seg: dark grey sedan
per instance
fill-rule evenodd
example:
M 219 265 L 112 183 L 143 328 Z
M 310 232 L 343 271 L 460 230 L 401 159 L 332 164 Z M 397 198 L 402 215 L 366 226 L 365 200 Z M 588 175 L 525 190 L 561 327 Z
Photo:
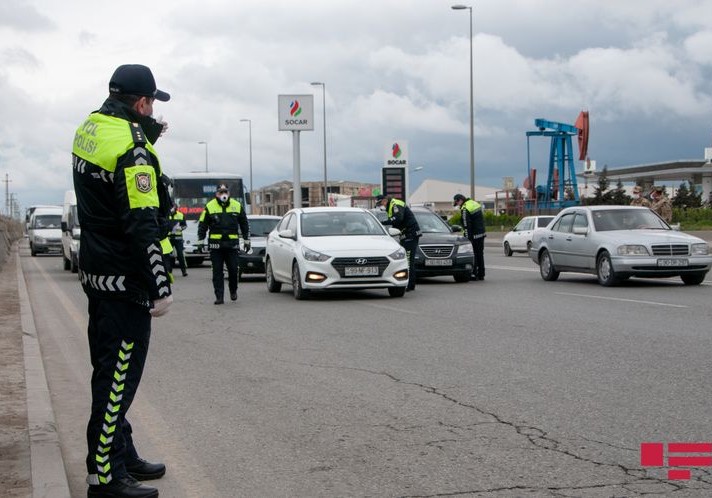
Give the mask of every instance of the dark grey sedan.
M 562 272 L 578 272 L 595 274 L 601 285 L 610 286 L 630 277 L 659 278 L 680 277 L 686 285 L 698 285 L 703 282 L 712 265 L 709 245 L 702 239 L 674 230 L 656 214 L 648 208 L 627 206 L 582 206 L 568 208 L 560 212 L 547 228 L 536 231 L 529 254 L 532 260 L 539 265 L 542 278 L 548 281 L 556 280 Z

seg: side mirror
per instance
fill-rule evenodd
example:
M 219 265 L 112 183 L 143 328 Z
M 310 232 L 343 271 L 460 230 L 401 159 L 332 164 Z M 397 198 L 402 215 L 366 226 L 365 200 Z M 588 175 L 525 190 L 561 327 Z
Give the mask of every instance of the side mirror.
M 387 229 L 390 236 L 395 237 L 400 237 L 401 232 L 397 229 L 392 227 L 390 227 Z
M 573 227 L 573 234 L 580 235 L 586 235 L 588 232 L 588 227 L 584 227 L 576 226 L 577 227 Z
M 296 240 L 296 236 L 295 235 L 291 229 L 287 229 L 283 230 L 280 230 L 278 234 L 280 238 L 285 238 L 289 239 Z
M 64 232 L 68 231 L 68 226 L 66 221 L 61 221 L 61 231 Z
M 450 226 L 451 231 L 455 233 L 459 233 L 463 232 L 463 227 L 460 225 L 455 224 Z
M 246 194 L 245 192 L 245 201 L 247 205 L 251 205 L 252 204 L 251 199 L 251 192 L 247 192 Z
M 673 231 L 679 231 L 681 230 L 680 223 L 676 223 L 678 224 L 671 224 L 670 227 Z
M 74 227 L 71 232 L 72 232 L 72 238 L 79 241 L 81 233 L 80 228 L 76 227 Z

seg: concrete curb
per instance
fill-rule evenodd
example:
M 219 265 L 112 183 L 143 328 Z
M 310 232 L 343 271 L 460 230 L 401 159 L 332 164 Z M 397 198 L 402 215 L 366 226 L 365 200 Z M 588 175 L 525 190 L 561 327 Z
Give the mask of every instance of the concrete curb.
M 18 287 L 23 338 L 23 346 L 27 404 L 33 498 L 65 498 L 70 497 L 68 482 L 60 447 L 57 429 L 35 324 L 22 268 L 19 251 L 17 251 L 16 256 Z

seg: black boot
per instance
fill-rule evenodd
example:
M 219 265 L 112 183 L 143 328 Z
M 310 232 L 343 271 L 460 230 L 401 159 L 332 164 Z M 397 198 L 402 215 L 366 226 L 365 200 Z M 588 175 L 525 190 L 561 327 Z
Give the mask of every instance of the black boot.
M 144 485 L 129 475 L 120 478 L 114 479 L 109 483 L 104 485 L 90 485 L 87 494 L 88 498 L 155 498 L 159 496 L 158 489 Z
M 126 469 L 129 474 L 136 479 L 142 481 L 157 479 L 162 477 L 166 471 L 165 465 L 161 463 L 151 463 L 139 458 L 133 461 L 126 462 Z
M 236 301 L 238 297 L 237 295 L 237 291 L 234 291 L 230 293 L 230 297 L 232 301 Z

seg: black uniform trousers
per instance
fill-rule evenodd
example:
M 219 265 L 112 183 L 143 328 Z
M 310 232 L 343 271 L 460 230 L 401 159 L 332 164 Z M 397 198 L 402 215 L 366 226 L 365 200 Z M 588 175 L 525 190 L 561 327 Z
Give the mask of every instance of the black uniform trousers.
M 126 475 L 125 463 L 137 459 L 138 455 L 131 436 L 132 430 L 126 416 L 141 380 L 150 340 L 151 316 L 147 307 L 126 301 L 101 299 L 89 296 L 88 301 L 89 318 L 88 329 L 88 338 L 92 368 L 91 386 L 92 394 L 91 413 L 87 428 L 88 455 L 86 461 L 90 484 L 107 484 L 112 480 Z
M 482 281 L 485 277 L 484 247 L 484 235 L 477 238 L 471 239 L 472 244 L 474 253 L 474 265 L 472 277 Z
M 417 251 L 419 239 L 417 236 L 413 238 L 408 238 L 400 240 L 401 246 L 405 249 L 408 260 L 409 266 L 409 276 L 407 288 L 409 290 L 414 290 L 416 286 L 415 256 Z
M 184 246 L 183 239 L 177 239 L 171 238 L 170 240 L 172 245 L 176 251 L 176 258 L 178 261 L 179 266 L 183 275 L 187 274 L 187 266 L 184 253 Z M 169 256 L 168 261 L 168 269 L 169 273 L 172 273 L 173 267 L 173 258 Z
M 237 292 L 238 284 L 238 248 L 222 248 L 218 249 L 211 249 L 210 254 L 212 266 L 214 293 L 217 299 L 224 299 L 224 278 L 223 265 L 227 266 L 228 278 L 228 284 L 230 293 Z

